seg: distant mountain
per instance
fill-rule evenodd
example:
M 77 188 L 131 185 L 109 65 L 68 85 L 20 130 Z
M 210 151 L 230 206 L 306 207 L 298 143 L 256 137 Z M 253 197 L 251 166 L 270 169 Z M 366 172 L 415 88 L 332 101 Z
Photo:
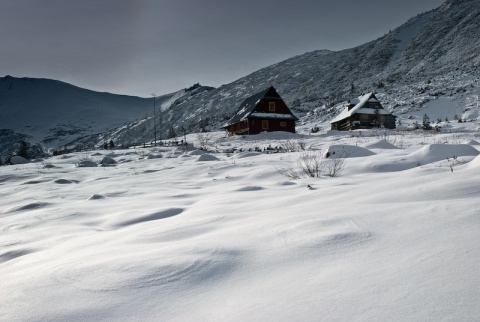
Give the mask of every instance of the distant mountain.
M 0 78 L 0 129 L 13 130 L 16 134 L 7 133 L 10 141 L 19 138 L 33 142 L 40 142 L 48 147 L 57 147 L 73 140 L 80 136 L 91 135 L 104 132 L 110 129 L 142 119 L 149 115 L 153 115 L 153 98 L 146 98 L 97 92 L 80 88 L 63 82 L 49 79 L 21 78 L 8 76 Z M 184 89 L 177 92 L 157 97 L 155 102 L 157 111 L 181 100 L 185 93 L 197 92 L 211 90 L 211 87 L 204 87 L 197 84 L 188 90 Z M 2 148 L 0 155 L 6 155 L 6 146 Z M 12 152 L 11 146 L 8 152 Z

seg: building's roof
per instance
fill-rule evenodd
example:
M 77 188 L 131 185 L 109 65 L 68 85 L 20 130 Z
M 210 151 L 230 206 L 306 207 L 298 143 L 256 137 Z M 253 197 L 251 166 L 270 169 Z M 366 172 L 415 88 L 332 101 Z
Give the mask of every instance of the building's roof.
M 299 119 L 292 114 L 288 114 L 272 113 L 268 113 L 254 112 L 250 114 L 249 117 L 256 118 L 263 118 L 278 119 L 293 120 L 297 120 Z
M 247 117 L 252 117 L 273 118 L 277 119 L 280 118 L 292 120 L 298 120 L 298 118 L 292 114 L 263 113 L 252 113 L 260 100 L 267 97 L 267 93 L 271 92 L 268 98 L 272 98 L 281 99 L 280 95 L 277 92 L 273 86 L 268 88 L 245 99 L 240 106 L 238 112 L 223 126 L 225 127 L 238 122 Z
M 389 111 L 383 108 L 379 109 L 365 108 L 362 107 L 368 102 L 374 102 L 378 103 L 379 102 L 373 93 L 369 93 L 354 99 L 349 100 L 349 104 L 357 104 L 349 110 L 347 105 L 343 111 L 333 119 L 330 123 L 334 123 L 342 120 L 351 116 L 352 115 L 357 113 L 362 114 L 371 114 L 392 115 Z

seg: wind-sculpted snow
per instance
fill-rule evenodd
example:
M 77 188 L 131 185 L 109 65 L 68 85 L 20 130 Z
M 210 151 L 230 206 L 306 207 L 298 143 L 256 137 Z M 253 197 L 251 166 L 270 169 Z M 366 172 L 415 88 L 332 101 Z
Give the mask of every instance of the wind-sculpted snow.
M 387 141 L 382 139 L 383 140 L 378 140 L 374 142 L 371 142 L 362 146 L 365 148 L 370 149 L 399 149 L 395 145 Z
M 448 145 L 444 144 L 432 144 L 424 147 L 415 152 L 411 153 L 407 157 L 417 161 L 423 164 L 431 163 L 437 161 L 456 158 L 464 156 L 476 156 L 480 154 L 478 150 L 471 146 L 467 144 L 452 144 Z
M 32 202 L 24 205 L 16 206 L 15 206 L 11 208 L 6 211 L 8 213 L 14 212 L 18 212 L 36 209 L 44 207 L 48 205 L 48 203 L 42 202 Z
M 330 145 L 323 153 L 323 158 L 353 158 L 371 156 L 375 153 L 366 148 L 357 146 L 349 145 Z
M 472 161 L 468 163 L 467 167 L 471 169 L 480 168 L 480 157 L 478 156 L 476 157 L 475 157 Z
M 291 144 L 292 136 L 278 133 L 256 140 L 239 137 L 225 138 L 222 132 L 212 133 L 212 142 L 207 153 L 180 152 L 174 147 L 162 147 L 162 158 L 147 159 L 147 155 L 160 152 L 157 147 L 74 153 L 45 160 L 56 167 L 44 168 L 38 163 L 0 167 L 0 320 L 13 321 L 366 321 L 475 321 L 480 314 L 478 303 L 480 244 L 479 228 L 480 163 L 478 145 L 458 144 L 478 139 L 477 132 L 436 133 L 424 131 L 404 132 L 353 131 L 347 134 L 323 128 L 317 133 L 299 138 L 308 151 L 273 152 L 266 147 Z M 349 148 L 356 157 L 347 157 L 340 177 L 294 178 L 282 174 L 278 169 L 296 168 L 303 153 L 320 155 L 328 148 Z M 74 167 L 86 155 L 101 159 L 107 155 L 118 163 L 113 167 Z M 194 162 L 202 156 L 216 157 L 214 162 Z M 228 148 L 245 151 L 240 153 L 222 152 Z M 198 146 L 193 133 L 186 140 Z
M 220 159 L 213 155 L 209 154 L 203 154 L 199 156 L 198 156 L 196 160 L 197 162 L 208 161 L 219 161 Z

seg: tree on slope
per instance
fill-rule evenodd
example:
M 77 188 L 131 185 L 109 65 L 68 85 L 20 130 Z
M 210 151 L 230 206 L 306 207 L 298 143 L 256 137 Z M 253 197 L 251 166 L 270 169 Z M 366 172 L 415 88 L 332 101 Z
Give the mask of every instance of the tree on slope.
M 423 130 L 432 130 L 432 125 L 431 127 L 429 116 L 428 118 L 427 114 L 424 114 L 423 118 L 422 127 Z
M 19 146 L 16 152 L 16 155 L 22 157 L 26 159 L 31 159 L 29 158 L 28 149 L 28 144 L 27 142 L 22 140 L 21 142 L 20 140 Z

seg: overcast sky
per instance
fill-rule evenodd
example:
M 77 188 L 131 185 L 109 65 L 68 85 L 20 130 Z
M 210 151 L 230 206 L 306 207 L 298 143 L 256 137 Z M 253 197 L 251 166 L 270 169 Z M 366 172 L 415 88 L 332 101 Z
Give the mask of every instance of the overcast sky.
M 56 79 L 93 90 L 148 97 L 151 93 L 164 94 L 188 87 L 197 82 L 216 87 L 233 81 L 259 69 L 296 55 L 319 49 L 337 50 L 354 47 L 383 35 L 419 13 L 438 7 L 444 0 L 187 0 L 0 0 L 0 76 L 33 77 Z

